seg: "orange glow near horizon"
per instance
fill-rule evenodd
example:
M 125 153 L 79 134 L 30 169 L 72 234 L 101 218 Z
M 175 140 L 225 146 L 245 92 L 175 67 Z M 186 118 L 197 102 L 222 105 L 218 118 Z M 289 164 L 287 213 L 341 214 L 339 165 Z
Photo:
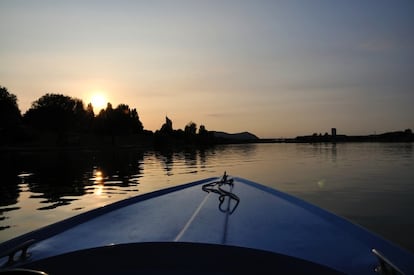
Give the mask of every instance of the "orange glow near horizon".
M 107 100 L 103 94 L 102 92 L 97 92 L 92 95 L 90 100 L 94 109 L 94 111 L 98 111 L 106 107 L 108 101 Z

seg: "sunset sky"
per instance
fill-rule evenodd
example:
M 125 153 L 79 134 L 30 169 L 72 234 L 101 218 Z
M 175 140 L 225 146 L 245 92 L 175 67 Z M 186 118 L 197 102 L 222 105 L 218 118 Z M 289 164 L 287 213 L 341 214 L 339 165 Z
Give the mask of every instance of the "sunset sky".
M 148 1 L 40 1 L 0 0 L 0 84 L 17 96 L 20 110 L 24 113 L 36 99 L 47 93 L 59 93 L 82 99 L 86 105 L 98 93 L 114 106 L 124 103 L 137 110 L 146 130 L 157 130 L 164 123 L 166 115 L 171 118 L 175 129 L 183 128 L 190 121 L 205 125 L 207 129 L 230 132 L 249 131 L 261 137 L 291 137 L 319 132 L 324 133 L 336 126 L 339 134 L 368 134 L 414 128 L 414 1 L 392 0 L 341 1 L 337 0 L 235 1 L 228 0 Z

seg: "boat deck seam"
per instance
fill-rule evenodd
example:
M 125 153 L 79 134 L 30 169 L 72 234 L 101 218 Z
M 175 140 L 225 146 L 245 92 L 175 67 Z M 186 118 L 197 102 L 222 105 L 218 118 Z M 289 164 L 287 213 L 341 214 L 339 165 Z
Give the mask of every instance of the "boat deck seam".
M 203 207 L 204 205 L 207 201 L 211 193 L 208 193 L 203 200 L 199 205 L 190 218 L 179 233 L 177 235 L 174 240 L 174 242 L 178 242 L 180 240 L 187 230 L 197 216 L 200 211 Z

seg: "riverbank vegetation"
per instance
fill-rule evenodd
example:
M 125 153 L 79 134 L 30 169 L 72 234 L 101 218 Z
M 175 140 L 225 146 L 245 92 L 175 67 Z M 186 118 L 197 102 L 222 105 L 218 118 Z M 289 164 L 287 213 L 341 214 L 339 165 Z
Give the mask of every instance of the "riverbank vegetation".
M 315 133 L 311 135 L 285 139 L 260 139 L 256 136 L 248 132 L 233 134 L 208 130 L 204 125 L 198 125 L 191 120 L 183 129 L 174 129 L 172 120 L 167 117 L 159 129 L 154 132 L 146 129 L 140 119 L 137 109 L 131 108 L 126 104 L 120 104 L 115 107 L 110 103 L 98 112 L 94 114 L 94 106 L 90 103 L 86 105 L 82 100 L 61 94 L 48 93 L 33 102 L 30 108 L 23 115 L 19 109 L 17 97 L 5 87 L 0 86 L 0 149 L 38 149 L 42 150 L 53 148 L 101 148 L 124 147 L 158 147 L 209 146 L 217 144 L 242 143 L 292 142 L 297 143 L 353 142 L 414 142 L 414 135 L 411 129 L 365 136 L 355 136 L 339 135 L 335 133 L 331 134 L 325 133 L 324 135 Z
M 35 100 L 26 112 L 22 115 L 18 105 L 16 95 L 9 92 L 7 88 L 0 86 L 0 146 L 11 148 L 24 148 L 79 147 L 136 146 L 142 147 L 155 146 L 207 146 L 219 143 L 239 142 L 249 142 L 258 138 L 252 134 L 249 138 L 241 139 L 235 136 L 233 140 L 219 136 L 215 136 L 214 131 L 208 131 L 204 125 L 197 126 L 195 122 L 191 121 L 182 129 L 174 129 L 172 120 L 167 117 L 159 129 L 154 132 L 145 129 L 139 117 L 137 109 L 131 108 L 126 104 L 120 104 L 115 107 L 110 103 L 96 114 L 91 103 L 85 105 L 82 100 L 61 94 L 48 93 Z

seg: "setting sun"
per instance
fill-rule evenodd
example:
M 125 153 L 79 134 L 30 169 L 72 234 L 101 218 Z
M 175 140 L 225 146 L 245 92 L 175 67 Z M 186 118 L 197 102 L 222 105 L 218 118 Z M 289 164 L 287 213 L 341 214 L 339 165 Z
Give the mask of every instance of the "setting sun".
M 92 105 L 95 110 L 99 110 L 106 107 L 107 101 L 105 97 L 101 94 L 94 94 L 93 96 L 92 94 L 91 101 Z

